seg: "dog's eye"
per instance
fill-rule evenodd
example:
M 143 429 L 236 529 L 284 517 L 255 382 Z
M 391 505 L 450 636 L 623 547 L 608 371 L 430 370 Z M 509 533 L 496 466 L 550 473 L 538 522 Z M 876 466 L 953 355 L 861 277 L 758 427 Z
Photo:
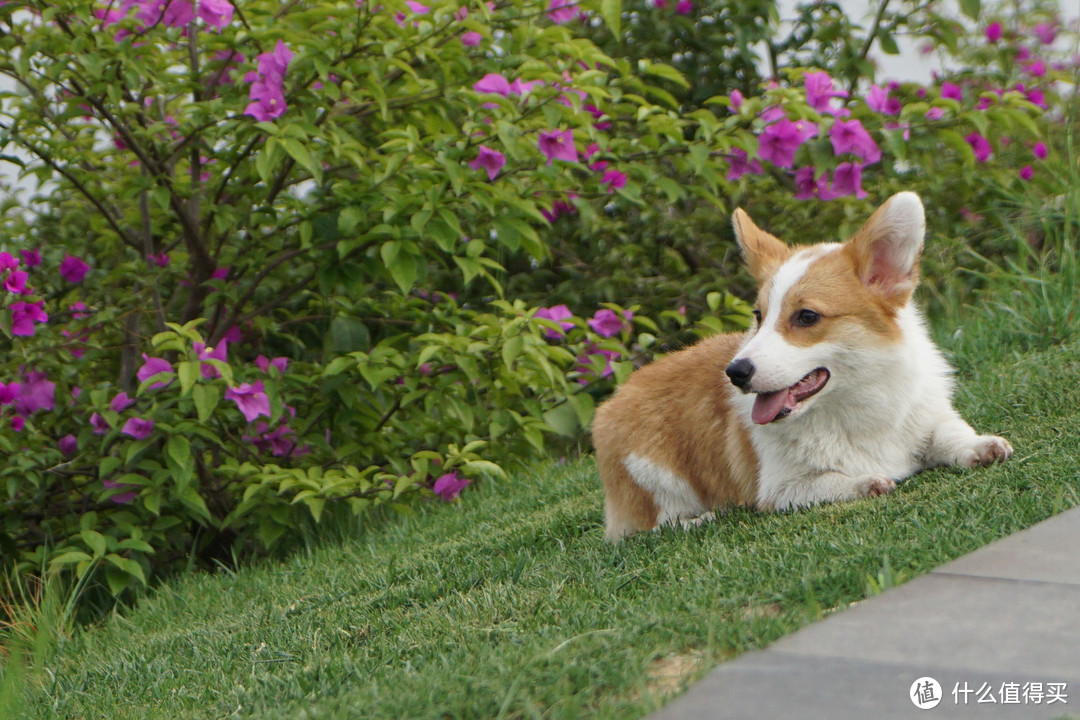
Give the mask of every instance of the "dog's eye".
M 756 309 L 753 309 L 752 312 L 758 324 L 760 324 L 761 323 L 762 317 L 760 310 Z
M 794 325 L 802 327 L 808 327 L 817 323 L 820 319 L 820 314 L 810 309 L 801 309 L 795 313 L 792 320 Z

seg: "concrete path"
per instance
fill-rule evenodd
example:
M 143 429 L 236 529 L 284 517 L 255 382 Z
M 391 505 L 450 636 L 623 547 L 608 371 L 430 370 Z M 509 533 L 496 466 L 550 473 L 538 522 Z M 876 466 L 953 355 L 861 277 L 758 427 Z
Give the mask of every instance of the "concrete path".
M 721 665 L 649 720 L 795 719 L 863 720 L 905 718 L 1080 718 L 1080 508 L 1075 508 L 942 566 L 933 571 L 800 630 L 759 651 L 748 653 Z M 934 678 L 940 687 L 930 694 L 940 699 L 935 707 L 919 708 L 914 700 L 930 705 L 925 678 Z

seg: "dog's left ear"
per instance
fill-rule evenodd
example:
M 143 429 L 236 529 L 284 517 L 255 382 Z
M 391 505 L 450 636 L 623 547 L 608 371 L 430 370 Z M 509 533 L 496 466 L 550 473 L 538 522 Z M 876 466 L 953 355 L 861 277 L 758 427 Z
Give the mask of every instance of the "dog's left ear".
M 860 279 L 867 288 L 879 294 L 889 303 L 900 306 L 907 302 L 918 283 L 918 263 L 923 246 L 925 230 L 925 212 L 919 197 L 914 192 L 901 192 L 889 198 L 845 245 L 845 251 L 852 254 Z

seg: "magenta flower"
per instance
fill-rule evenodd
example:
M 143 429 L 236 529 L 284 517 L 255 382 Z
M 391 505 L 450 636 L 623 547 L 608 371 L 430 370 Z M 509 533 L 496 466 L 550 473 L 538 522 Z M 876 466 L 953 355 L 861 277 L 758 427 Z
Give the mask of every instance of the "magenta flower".
M 503 75 L 494 73 L 488 73 L 480 80 L 475 83 L 472 88 L 475 92 L 482 93 L 498 94 L 505 97 L 509 95 L 511 91 L 511 87 L 510 83 Z
M 225 0 L 198 0 L 198 16 L 208 25 L 216 28 L 220 30 L 226 26 L 231 22 L 233 14 L 233 6 Z
M 590 343 L 585 347 L 585 354 L 576 358 L 577 365 L 573 369 L 583 375 L 592 375 L 592 368 L 593 358 L 598 356 L 604 358 L 604 365 L 599 376 L 601 378 L 610 377 L 613 373 L 612 361 L 617 359 L 621 356 L 618 351 L 598 349 L 595 345 Z M 583 376 L 578 378 L 578 382 L 583 385 L 589 382 L 588 378 Z
M 939 119 L 944 116 L 945 112 L 943 108 L 937 107 L 931 107 L 925 114 L 925 116 L 928 120 L 935 121 Z
M 263 372 L 267 373 L 270 367 L 276 368 L 281 375 L 286 371 L 289 361 L 287 357 L 276 357 L 270 360 L 265 356 L 260 354 L 255 361 L 256 366 Z
M 688 15 L 692 12 L 693 8 L 692 0 L 679 0 L 676 6 L 676 12 L 681 15 Z
M 1036 36 L 1040 43 L 1047 45 L 1051 44 L 1055 41 L 1057 33 L 1054 25 L 1046 23 L 1038 23 L 1032 27 L 1032 33 Z
M 574 19 L 580 13 L 575 0 L 550 0 L 547 10 L 547 14 L 550 19 L 557 24 L 564 24 Z
M 128 504 L 134 501 L 138 495 L 138 491 L 129 491 L 111 495 L 109 499 L 114 503 L 119 504 Z M 103 481 L 103 486 L 108 490 L 113 490 L 122 488 L 137 487 L 127 483 L 121 483 L 107 479 Z
M 482 168 L 487 172 L 490 181 L 494 181 L 498 174 L 505 164 L 506 161 L 503 153 L 491 149 L 480 144 L 478 156 L 468 164 L 471 169 L 478 170 Z
M 58 448 L 64 456 L 69 456 L 75 453 L 78 448 L 78 440 L 74 434 L 68 434 L 58 440 Z
M 17 269 L 20 261 L 8 252 L 4 251 L 0 251 L 0 272 L 13 271 Z
M 608 185 L 608 192 L 613 193 L 617 190 L 622 188 L 626 185 L 627 177 L 624 173 L 616 169 L 610 169 L 605 172 L 601 181 L 601 185 Z
M 989 159 L 992 153 L 992 147 L 988 139 L 976 131 L 969 134 L 965 139 L 973 149 L 977 161 L 981 163 Z
M 224 395 L 225 399 L 234 401 L 246 420 L 250 422 L 260 415 L 271 416 L 269 399 L 265 392 L 263 382 L 258 380 L 255 384 L 243 383 L 234 388 L 228 388 Z
M 170 262 L 170 256 L 164 252 L 159 254 L 148 254 L 148 258 L 157 266 L 163 268 L 168 266 Z
M 16 432 L 21 432 L 25 425 L 25 419 L 20 416 L 13 416 L 10 421 L 10 427 Z
M 545 82 L 541 80 L 529 81 L 522 81 L 519 77 L 509 84 L 509 93 L 514 95 L 523 96 L 529 93 L 534 86 L 543 86 Z
M 414 0 L 406 0 L 406 4 L 413 13 L 418 14 L 426 14 L 430 11 L 430 7 Z
M 738 112 L 744 101 L 744 97 L 738 89 L 734 89 L 729 93 L 730 108 L 732 112 Z
M 834 171 L 831 189 L 837 196 L 841 196 L 854 194 L 859 199 L 867 197 L 867 193 L 862 189 L 861 176 L 862 169 L 860 165 L 853 163 L 841 163 Z
M 868 163 L 875 163 L 881 159 L 881 150 L 862 125 L 859 120 L 844 121 L 837 119 L 830 129 L 830 139 L 834 150 L 834 154 L 838 156 L 847 153 L 852 153 L 858 156 Z
M 570 162 L 578 162 L 578 153 L 574 142 L 573 131 L 569 129 L 564 131 L 554 130 L 540 132 L 538 142 L 539 149 L 547 158 L 547 164 L 551 165 L 554 160 L 564 160 Z
M 890 97 L 890 90 L 876 85 L 872 85 L 867 95 L 866 101 L 869 107 L 876 112 L 888 115 L 898 115 L 902 108 L 902 105 L 899 99 Z
M 111 427 L 106 419 L 95 411 L 90 418 L 90 423 L 93 429 L 94 434 L 100 435 L 106 433 Z
M 129 436 L 138 440 L 146 439 L 152 433 L 154 426 L 154 421 L 151 419 L 146 419 L 135 417 L 131 417 L 125 423 L 121 429 L 121 433 Z
M 89 265 L 81 259 L 66 253 L 64 258 L 60 265 L 60 273 L 62 278 L 68 282 L 75 284 L 81 282 L 89 270 Z
M 593 317 L 586 321 L 592 330 L 603 337 L 610 337 L 620 333 L 634 314 L 630 311 L 624 311 L 622 319 L 616 313 L 616 312 L 610 309 L 605 308 L 596 311 Z
M 35 332 L 34 323 L 43 323 L 48 321 L 48 316 L 43 310 L 43 301 L 29 303 L 21 302 L 13 302 L 10 306 L 12 320 L 11 331 L 13 335 L 25 337 L 33 336 Z
M 560 339 L 569 330 L 574 327 L 574 323 L 564 321 L 573 315 L 569 308 L 564 303 L 550 308 L 541 307 L 535 312 L 534 317 L 553 321 L 557 322 L 562 331 L 551 328 L 544 328 L 545 337 L 549 339 Z
M 1002 38 L 1002 26 L 1000 22 L 994 22 L 987 26 L 985 32 L 985 36 L 990 43 L 996 43 Z
M 1048 153 L 1046 145 L 1042 141 L 1038 141 L 1034 146 L 1032 151 L 1035 157 L 1041 160 L 1046 158 Z
M 552 205 L 550 210 L 541 208 L 541 213 L 549 223 L 553 223 L 556 219 L 562 215 L 570 215 L 576 213 L 576 207 L 568 201 L 560 200 L 556 200 Z
M 449 502 L 455 500 L 463 489 L 470 484 L 470 480 L 458 477 L 456 471 L 441 476 L 436 480 L 433 487 L 433 491 L 445 501 Z
M 40 410 L 51 411 L 55 405 L 55 383 L 49 381 L 45 373 L 41 371 L 28 371 L 19 385 L 18 395 L 13 399 L 13 406 L 16 413 L 21 416 L 29 416 Z
M 805 120 L 794 122 L 785 117 L 780 120 L 766 127 L 759 137 L 758 156 L 762 159 L 770 162 L 779 167 L 786 168 L 792 167 L 796 151 L 807 140 L 817 135 L 818 129 L 816 124 Z
M 469 14 L 469 10 L 467 6 L 463 5 L 459 7 L 459 9 L 455 11 L 454 16 L 457 21 L 462 21 L 468 18 Z
M 21 383 L 17 382 L 12 382 L 8 384 L 0 383 L 0 406 L 11 404 L 18 395 L 21 388 Z
M 119 413 L 126 409 L 135 403 L 135 400 L 129 397 L 125 391 L 121 391 L 120 393 L 116 394 L 110 402 L 110 407 L 112 411 Z
M 30 249 L 26 250 L 21 250 L 20 253 L 23 262 L 27 268 L 35 267 L 41 264 L 42 260 L 40 252 L 35 249 Z
M 834 89 L 833 80 L 826 71 L 805 73 L 804 80 L 807 102 L 810 106 L 819 112 L 829 111 L 832 98 L 837 97 L 848 97 L 848 92 Z
M 1026 72 L 1034 77 L 1042 77 L 1046 75 L 1046 66 L 1043 60 L 1037 58 L 1027 63 L 1023 67 Z
M 26 282 L 28 278 L 28 274 L 24 271 L 18 270 L 14 270 L 4 279 L 3 288 L 9 292 L 15 294 L 22 294 L 26 289 Z
M 193 343 L 193 348 L 197 356 L 200 360 L 216 360 L 227 363 L 228 341 L 222 340 L 216 348 L 208 347 L 203 343 L 197 342 Z M 203 378 L 210 379 L 214 379 L 220 377 L 220 371 L 211 363 L 204 362 L 200 364 L 200 372 Z
M 740 179 L 743 175 L 747 174 L 760 175 L 764 173 L 758 160 L 748 160 L 748 156 L 746 152 L 739 148 L 732 148 L 730 153 L 729 162 L 729 168 L 726 179 L 730 181 L 734 181 Z
M 292 52 L 280 39 L 271 53 L 263 53 L 257 56 L 257 74 L 249 91 L 249 98 L 252 102 L 246 108 L 243 113 L 263 122 L 275 119 L 286 113 L 287 108 L 283 86 L 285 74 L 293 56 Z
M 804 200 L 813 199 L 817 191 L 817 186 L 815 180 L 815 169 L 811 166 L 796 169 L 794 180 L 796 187 L 795 199 Z
M 478 46 L 483 39 L 483 35 L 481 33 L 473 31 L 467 31 L 462 34 L 460 38 L 462 44 L 467 47 Z
M 1034 171 L 1031 165 L 1025 165 L 1019 170 L 1018 174 L 1021 179 L 1025 181 L 1030 180 L 1034 173 Z
M 1047 109 L 1048 108 L 1043 91 L 1039 88 L 1032 88 L 1025 91 L 1025 96 L 1028 101 L 1043 109 Z
M 950 98 L 958 101 L 962 101 L 962 89 L 957 85 L 950 82 L 943 82 L 940 95 L 943 98 Z
M 141 384 L 151 378 L 159 374 L 172 372 L 174 367 L 166 360 L 158 358 L 149 357 L 144 352 L 142 356 L 144 363 L 136 373 L 137 378 Z M 165 387 L 171 383 L 171 380 L 154 382 L 148 389 L 154 389 Z

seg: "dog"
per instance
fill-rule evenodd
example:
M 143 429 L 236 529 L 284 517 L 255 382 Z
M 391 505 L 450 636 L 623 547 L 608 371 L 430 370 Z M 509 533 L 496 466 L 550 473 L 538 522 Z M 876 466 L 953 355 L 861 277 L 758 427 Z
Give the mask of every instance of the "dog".
M 954 465 L 969 468 L 1007 460 L 1014 450 L 1005 438 L 977 434 L 952 406 L 952 370 L 932 340 L 912 296 L 918 283 L 925 228 L 924 206 L 915 192 L 902 192 L 890 197 L 848 241 L 792 247 L 757 227 L 741 208 L 733 211 L 734 234 L 750 274 L 759 285 L 753 323 L 747 333 L 715 335 L 639 369 L 597 410 L 592 433 L 605 494 L 606 536 L 612 542 L 635 532 L 674 523 L 707 520 L 715 509 L 742 505 L 764 510 L 781 510 L 892 493 L 898 481 L 931 466 Z

